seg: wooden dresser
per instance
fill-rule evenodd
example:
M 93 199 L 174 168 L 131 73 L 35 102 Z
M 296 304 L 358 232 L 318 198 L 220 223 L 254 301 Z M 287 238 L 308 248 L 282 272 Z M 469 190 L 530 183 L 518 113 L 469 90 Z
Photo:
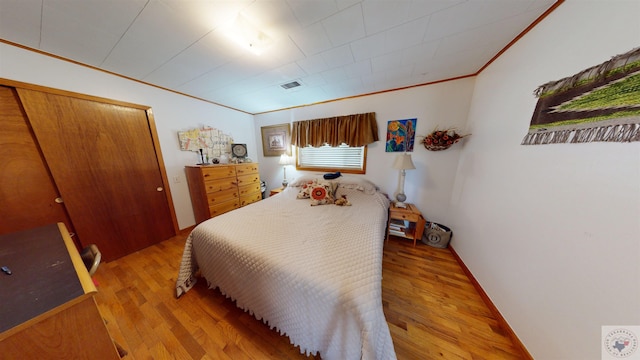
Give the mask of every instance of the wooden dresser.
M 0 264 L 9 268 L 13 274 L 0 273 L 0 302 L 0 357 L 4 359 L 120 359 L 116 347 L 110 336 L 93 297 L 96 289 L 64 224 L 58 223 L 0 236 Z
M 190 195 L 193 206 L 196 225 L 210 218 L 252 203 L 262 199 L 258 163 L 246 163 L 244 164 L 204 165 L 186 166 L 185 170 L 190 191 Z

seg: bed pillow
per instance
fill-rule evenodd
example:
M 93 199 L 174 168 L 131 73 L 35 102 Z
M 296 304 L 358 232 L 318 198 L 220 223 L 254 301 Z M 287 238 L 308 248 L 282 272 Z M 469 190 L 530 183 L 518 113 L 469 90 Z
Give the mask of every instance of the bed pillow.
M 290 182 L 288 186 L 295 187 L 303 187 L 308 184 L 315 181 L 316 183 L 329 182 L 336 184 L 333 186 L 351 189 L 356 189 L 368 194 L 374 194 L 379 188 L 372 182 L 368 180 L 361 175 L 351 175 L 341 174 L 341 176 L 332 180 L 327 180 L 323 179 L 323 174 L 315 173 L 311 173 L 302 175 Z
M 314 174 L 304 174 L 296 178 L 288 184 L 288 186 L 297 187 L 299 187 L 309 183 L 309 182 L 316 181 L 324 175 L 320 174 L 312 173 Z
M 332 184 L 322 182 L 324 183 L 315 183 L 314 186 L 310 186 L 310 192 L 311 206 L 323 205 L 328 204 L 334 204 L 334 193 Z
M 374 194 L 378 189 L 376 185 L 372 182 L 361 176 L 347 176 L 343 175 L 339 178 L 335 180 L 339 182 L 339 187 L 350 189 L 356 189 L 362 191 L 367 194 Z

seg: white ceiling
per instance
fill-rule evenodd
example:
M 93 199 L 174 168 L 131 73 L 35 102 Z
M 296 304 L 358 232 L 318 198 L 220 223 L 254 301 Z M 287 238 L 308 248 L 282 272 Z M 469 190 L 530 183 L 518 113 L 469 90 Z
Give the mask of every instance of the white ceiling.
M 253 114 L 268 111 L 394 89 L 474 74 L 556 2 L 555 0 L 205 0 L 0 0 L 0 39 L 42 51 L 138 80 Z M 222 31 L 240 13 L 273 39 L 273 45 L 260 55 L 245 50 L 228 39 Z M 296 80 L 303 85 L 286 91 L 279 85 Z

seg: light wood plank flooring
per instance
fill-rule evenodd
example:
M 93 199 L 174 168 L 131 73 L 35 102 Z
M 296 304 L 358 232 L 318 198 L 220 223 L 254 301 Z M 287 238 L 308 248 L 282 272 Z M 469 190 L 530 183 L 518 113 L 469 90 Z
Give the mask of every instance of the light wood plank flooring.
M 305 356 L 284 337 L 240 309 L 217 290 L 206 289 L 205 281 L 199 281 L 195 288 L 176 300 L 174 287 L 186 235 L 183 234 L 115 261 L 101 264 L 94 278 L 98 285 L 97 303 L 112 336 L 128 353 L 126 359 L 320 359 L 320 356 Z M 418 243 L 414 249 L 411 242 L 392 237 L 385 246 L 383 266 L 383 306 L 390 328 L 398 359 L 519 359 L 524 358 L 492 315 L 451 254 L 448 249 L 437 249 Z

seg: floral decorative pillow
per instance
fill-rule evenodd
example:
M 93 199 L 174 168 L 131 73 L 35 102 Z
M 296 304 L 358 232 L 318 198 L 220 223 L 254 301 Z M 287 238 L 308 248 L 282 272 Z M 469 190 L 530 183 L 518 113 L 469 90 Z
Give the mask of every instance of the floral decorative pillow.
M 333 197 L 335 198 L 336 192 L 339 186 L 339 183 L 335 180 L 319 180 L 316 182 L 320 185 L 324 185 L 328 186 L 330 190 Z
M 302 185 L 296 197 L 299 199 L 306 199 L 310 198 L 310 193 L 312 188 L 317 184 L 316 180 L 312 180 L 314 181 L 309 181 Z
M 311 206 L 323 205 L 328 204 L 334 204 L 334 197 L 331 184 L 317 184 L 311 188 L 310 192 Z

